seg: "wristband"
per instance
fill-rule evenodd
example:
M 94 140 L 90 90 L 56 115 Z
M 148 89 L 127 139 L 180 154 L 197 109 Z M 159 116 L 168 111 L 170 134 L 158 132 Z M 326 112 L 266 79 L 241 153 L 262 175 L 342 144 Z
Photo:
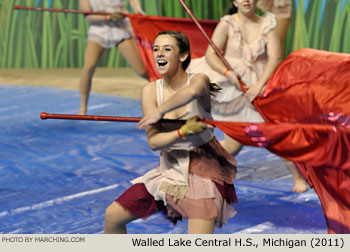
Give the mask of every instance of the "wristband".
M 110 16 L 108 15 L 104 15 L 104 19 L 106 23 L 109 23 L 110 19 Z
M 182 135 L 181 130 L 182 129 L 178 129 L 177 132 L 178 136 L 183 139 L 184 139 L 186 138 Z
M 224 73 L 224 76 L 227 77 L 227 73 L 231 70 L 227 69 L 226 69 Z

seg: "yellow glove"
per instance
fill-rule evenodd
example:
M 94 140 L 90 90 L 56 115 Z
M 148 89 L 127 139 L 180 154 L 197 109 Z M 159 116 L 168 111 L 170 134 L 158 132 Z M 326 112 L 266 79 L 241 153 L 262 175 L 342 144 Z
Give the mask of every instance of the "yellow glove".
M 109 21 L 117 21 L 122 19 L 123 17 L 121 13 L 119 12 L 116 12 L 112 13 L 109 17 Z
M 182 135 L 184 139 L 185 138 L 190 134 L 196 134 L 201 132 L 205 129 L 207 128 L 207 124 L 200 122 L 200 117 L 198 116 L 194 116 L 186 121 L 186 124 L 181 127 L 179 131 L 180 135 L 179 133 L 180 138 Z

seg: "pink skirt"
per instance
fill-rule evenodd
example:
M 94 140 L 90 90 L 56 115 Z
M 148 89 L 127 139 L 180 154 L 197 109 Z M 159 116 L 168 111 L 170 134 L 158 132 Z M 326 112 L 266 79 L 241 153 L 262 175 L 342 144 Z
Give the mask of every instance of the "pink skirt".
M 201 146 L 190 151 L 190 163 L 189 188 L 185 198 L 179 199 L 176 203 L 170 195 L 166 195 L 166 204 L 162 201 L 155 201 L 154 197 L 148 192 L 144 184 L 136 184 L 132 186 L 119 197 L 115 201 L 117 202 L 133 215 L 142 218 L 146 218 L 156 211 L 162 211 L 168 219 L 175 223 L 183 218 L 192 219 L 199 219 L 210 220 L 214 219 L 217 226 L 221 227 L 224 222 L 225 224 L 227 219 L 233 217 L 236 213 L 231 203 L 236 203 L 237 199 L 233 183 L 233 179 L 236 173 L 235 161 L 223 148 L 214 137 L 211 141 Z

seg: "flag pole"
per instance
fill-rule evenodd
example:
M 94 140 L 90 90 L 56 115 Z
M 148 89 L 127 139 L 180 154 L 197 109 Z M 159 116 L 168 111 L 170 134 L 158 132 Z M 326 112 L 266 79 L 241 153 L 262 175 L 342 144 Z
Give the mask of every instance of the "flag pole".
M 14 8 L 16 10 L 22 10 L 41 11 L 57 12 L 68 13 L 76 14 L 93 15 L 110 15 L 113 13 L 103 12 L 85 11 L 81 10 L 67 9 L 47 8 L 37 7 L 21 6 L 15 5 Z M 123 13 L 119 13 L 123 16 L 127 16 L 127 14 Z
M 53 114 L 45 112 L 41 112 L 39 117 L 43 120 L 50 119 L 55 119 L 74 120 L 78 120 L 99 121 L 106 121 L 125 122 L 139 122 L 141 119 L 141 117 L 130 117 L 112 116 L 90 115 L 86 115 L 64 114 Z M 173 125 L 179 125 L 181 126 L 186 123 L 186 120 L 166 119 L 161 119 L 159 122 L 163 124 L 165 123 Z M 210 120 L 201 119 L 202 122 L 210 125 L 215 126 L 216 121 Z
M 127 117 L 109 116 L 89 115 L 84 115 L 64 114 L 52 114 L 44 112 L 43 111 L 40 115 L 41 120 L 50 119 L 59 119 L 78 120 L 85 120 L 104 121 L 111 121 L 130 122 L 138 122 L 142 119 L 139 117 Z
M 180 4 L 182 5 L 185 10 L 189 15 L 196 25 L 206 39 L 214 50 L 218 56 L 222 61 L 228 70 L 233 71 L 232 67 L 230 65 L 227 61 L 223 56 L 219 49 L 217 47 L 209 37 L 194 15 L 190 9 L 183 0 L 179 0 Z
M 221 60 L 225 66 L 229 71 L 233 71 L 232 67 L 230 65 L 221 52 L 214 43 L 204 30 L 194 15 L 190 9 L 183 0 L 179 0 L 180 4 L 182 5 L 186 12 L 187 12 L 198 28 L 214 50 L 217 55 Z M 247 91 L 244 85 L 239 76 L 238 77 L 239 85 L 244 93 Z
M 44 112 L 40 113 L 40 115 L 41 120 L 51 119 L 55 119 L 74 120 L 78 120 L 99 121 L 106 121 L 125 122 L 139 122 L 141 119 L 141 117 L 130 117 L 112 116 L 90 115 L 86 115 L 64 114 L 54 114 Z M 166 119 L 161 119 L 160 122 L 163 123 L 168 123 L 178 125 L 176 124 L 182 125 L 187 122 L 185 121 L 187 120 Z M 200 121 L 207 123 L 212 125 L 213 121 L 207 121 L 204 119 Z

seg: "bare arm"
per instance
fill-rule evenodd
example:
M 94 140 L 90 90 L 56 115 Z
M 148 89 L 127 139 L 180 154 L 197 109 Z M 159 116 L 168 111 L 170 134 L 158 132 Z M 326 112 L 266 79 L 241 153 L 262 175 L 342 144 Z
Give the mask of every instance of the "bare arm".
M 222 75 L 226 75 L 230 82 L 240 88 L 238 82 L 237 74 L 233 71 L 227 71 L 227 68 L 220 58 L 217 55 L 214 49 L 210 46 L 208 46 L 205 56 L 205 58 L 209 66 L 215 71 Z M 228 34 L 229 24 L 225 21 L 221 21 L 217 26 L 215 29 L 211 39 L 212 39 L 213 43 L 217 46 L 219 50 L 223 48 L 225 48 L 226 42 L 227 44 Z
M 105 20 L 105 16 L 101 15 L 86 15 L 85 18 L 87 21 L 92 22 L 104 21 Z M 79 0 L 80 8 L 81 10 L 86 11 L 92 11 L 92 8 L 88 0 Z
M 258 81 L 254 86 L 250 87 L 246 94 L 246 97 L 251 101 L 253 101 L 257 96 L 262 94 L 267 82 L 276 69 L 279 64 L 280 64 L 281 60 L 281 56 L 280 41 L 275 31 L 276 30 L 271 30 L 267 35 L 267 41 L 268 39 L 267 48 L 267 52 L 268 60 L 263 73 L 260 77 Z
M 113 21 L 117 21 L 123 18 L 123 17 L 120 12 L 113 12 L 115 13 L 110 13 L 106 15 L 96 15 L 90 14 L 92 15 L 86 15 L 85 18 L 87 21 L 92 22 L 90 23 L 104 21 L 108 23 L 108 22 Z M 91 5 L 90 4 L 88 0 L 79 0 L 80 5 L 80 9 L 84 11 L 92 11 Z
M 228 29 L 228 25 L 225 21 L 221 21 L 216 27 L 213 34 L 211 40 L 212 38 L 213 43 L 217 46 L 219 50 L 223 49 L 225 47 L 228 37 L 227 38 Z M 213 48 L 210 46 L 208 46 L 205 56 L 207 62 L 210 67 L 217 72 L 223 76 L 226 69 L 226 67 L 219 57 L 217 55 Z
M 164 133 L 160 132 L 160 130 L 157 125 L 151 125 L 146 128 L 146 132 L 148 140 L 149 145 L 152 150 L 156 150 L 161 149 L 170 145 L 178 139 L 179 137 L 176 131 L 173 131 Z M 143 87 L 141 100 L 142 104 L 143 115 L 146 116 L 153 112 L 151 111 L 157 110 L 156 89 L 154 83 L 149 83 Z
M 257 5 L 259 8 L 265 12 L 267 11 L 271 11 L 271 8 L 272 10 L 274 0 L 262 0 L 258 1 Z
M 145 14 L 141 7 L 139 0 L 129 0 L 129 2 L 131 6 L 135 13 L 136 14 L 140 14 L 145 15 Z
M 153 111 L 147 114 L 148 115 L 144 114 L 144 118 L 139 122 L 138 127 L 140 129 L 144 129 L 149 125 L 155 123 L 161 119 L 164 114 L 172 110 L 179 108 L 195 99 L 209 94 L 209 84 L 210 82 L 208 77 L 204 74 L 196 74 L 191 80 L 190 85 L 187 86 L 180 90 L 175 94 L 167 101 L 160 106 L 153 109 Z

